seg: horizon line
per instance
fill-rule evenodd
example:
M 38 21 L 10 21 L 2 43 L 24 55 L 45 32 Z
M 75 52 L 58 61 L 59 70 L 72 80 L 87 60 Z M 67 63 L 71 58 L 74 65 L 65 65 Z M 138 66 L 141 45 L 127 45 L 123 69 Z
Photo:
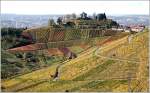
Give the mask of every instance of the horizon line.
M 1 13 L 1 15 L 5 14 L 10 15 L 28 15 L 26 16 L 35 15 L 66 15 L 70 13 L 62 14 L 25 14 L 11 13 Z M 117 16 L 130 15 L 148 15 L 149 17 L 150 14 L 110 14 L 104 13 L 109 16 L 114 15 L 112 16 Z M 81 14 L 76 14 L 76 13 L 74 14 L 79 15 Z M 92 14 L 87 14 L 90 15 L 94 15 Z M 95 14 L 99 14 L 101 13 L 97 13 Z M 72 14 L 71 12 L 70 14 Z M 81 11 L 81 13 L 82 13 L 82 12 Z

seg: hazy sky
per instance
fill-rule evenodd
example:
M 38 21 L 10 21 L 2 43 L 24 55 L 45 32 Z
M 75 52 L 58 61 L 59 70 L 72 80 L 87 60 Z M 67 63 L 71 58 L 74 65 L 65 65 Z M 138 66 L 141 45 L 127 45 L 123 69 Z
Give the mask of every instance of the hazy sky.
M 102 13 L 104 12 L 109 15 L 116 15 L 133 14 L 149 14 L 149 1 L 1 1 L 1 13 L 6 13 L 23 14 L 31 14 L 29 15 L 36 14 L 67 14 L 74 13 L 78 14 L 84 11 L 88 13 L 89 14 L 93 14 L 93 12 L 98 13 Z

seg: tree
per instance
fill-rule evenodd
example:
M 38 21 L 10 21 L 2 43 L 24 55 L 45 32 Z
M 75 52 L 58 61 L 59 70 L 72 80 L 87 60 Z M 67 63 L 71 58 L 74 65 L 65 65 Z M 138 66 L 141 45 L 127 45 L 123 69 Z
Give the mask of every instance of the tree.
M 105 20 L 106 18 L 105 12 L 104 14 L 98 14 L 97 16 L 97 20 Z
M 96 19 L 96 13 L 93 13 L 93 19 Z
M 103 18 L 106 19 L 107 19 L 106 16 L 106 14 L 104 12 Z
M 71 15 L 70 14 L 66 14 L 68 15 L 65 15 L 63 20 L 64 22 L 65 23 L 69 21 L 71 19 Z
M 52 26 L 56 24 L 55 23 L 53 19 L 49 19 L 48 22 L 48 26 Z
M 69 14 L 67 14 L 66 17 L 67 20 L 70 20 L 71 19 L 71 15 Z
M 67 22 L 65 26 L 68 27 L 69 27 L 73 28 L 75 25 L 75 23 L 73 22 Z
M 81 15 L 81 19 L 86 19 L 87 17 L 87 13 L 84 12 L 79 15 Z
M 60 16 L 57 20 L 57 22 L 60 26 L 62 23 L 62 18 Z
M 72 18 L 75 19 L 76 19 L 76 14 L 74 13 L 72 13 Z

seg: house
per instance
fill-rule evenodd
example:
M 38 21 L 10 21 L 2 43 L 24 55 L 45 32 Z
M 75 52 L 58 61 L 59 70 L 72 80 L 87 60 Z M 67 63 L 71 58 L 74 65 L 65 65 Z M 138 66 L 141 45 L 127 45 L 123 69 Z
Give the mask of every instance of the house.
M 144 30 L 145 26 L 143 25 L 133 25 L 129 27 L 131 28 L 131 31 L 139 32 L 142 32 Z
M 124 31 L 123 27 L 120 27 L 112 26 L 111 30 L 123 32 L 121 31 Z
M 113 26 L 112 26 L 111 30 L 123 32 L 130 32 L 131 30 L 132 29 L 128 26 L 126 26 L 120 25 L 119 27 Z

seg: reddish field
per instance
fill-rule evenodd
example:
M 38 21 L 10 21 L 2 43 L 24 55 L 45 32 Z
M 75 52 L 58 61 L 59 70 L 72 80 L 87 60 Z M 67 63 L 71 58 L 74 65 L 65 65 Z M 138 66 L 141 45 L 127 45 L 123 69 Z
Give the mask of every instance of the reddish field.
M 46 49 L 46 45 L 43 43 L 35 43 L 37 44 L 32 44 L 20 47 L 9 49 L 7 50 L 10 52 L 29 52 L 39 50 Z M 65 55 L 69 53 L 70 52 L 71 52 L 68 48 L 64 47 L 65 48 L 49 48 L 47 51 L 48 55 L 52 56 L 53 55 Z M 109 38 L 101 42 L 101 41 L 96 44 L 98 45 L 102 45 L 110 42 L 114 40 L 114 38 L 113 37 L 109 37 Z M 84 49 L 88 48 L 89 46 L 90 45 L 82 44 L 79 46 Z
M 48 54 L 49 56 L 58 55 L 64 55 L 64 53 L 57 48 L 49 48 L 51 49 L 47 49 Z
M 7 50 L 10 52 L 27 52 L 32 51 L 39 50 L 45 47 L 44 43 L 38 43 L 36 44 L 32 44 L 20 47 L 9 49 Z

